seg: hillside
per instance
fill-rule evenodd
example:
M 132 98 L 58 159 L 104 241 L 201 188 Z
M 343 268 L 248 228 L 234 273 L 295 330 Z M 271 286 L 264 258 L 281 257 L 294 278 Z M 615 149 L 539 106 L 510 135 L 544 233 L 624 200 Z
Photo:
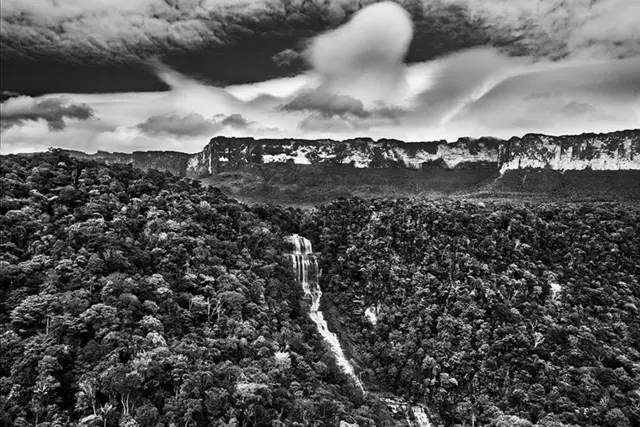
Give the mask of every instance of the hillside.
M 363 397 L 338 369 L 307 315 L 301 287 L 295 282 L 284 238 L 297 229 L 301 212 L 264 205 L 249 208 L 200 183 L 155 171 L 145 172 L 128 165 L 111 165 L 74 159 L 58 151 L 30 156 L 3 156 L 0 183 L 1 290 L 0 301 L 0 424 L 8 426 L 241 426 L 336 426 L 342 421 L 381 426 L 388 415 L 374 396 Z
M 339 199 L 308 211 L 262 204 L 244 205 L 202 182 L 161 172 L 70 157 L 59 149 L 47 153 L 4 156 L 0 167 L 0 349 L 0 425 L 25 426 L 332 426 L 338 427 L 407 426 L 410 420 L 395 410 L 398 400 L 425 407 L 446 425 L 565 427 L 585 426 L 630 427 L 640 423 L 640 283 L 640 210 L 636 204 L 604 203 L 548 203 Z M 331 331 L 336 333 L 366 390 L 364 394 L 336 362 L 335 355 L 309 316 L 311 302 L 293 273 L 291 236 L 296 232 L 312 241 L 322 298 L 319 303 Z
M 364 380 L 375 378 L 398 394 L 422 399 L 450 425 L 539 426 L 551 427 L 578 426 L 625 427 L 640 425 L 640 232 L 640 210 L 638 206 L 603 203 L 558 204 L 552 203 L 495 203 L 487 202 L 342 199 L 319 207 L 305 222 L 301 231 L 323 255 L 319 267 L 325 271 L 320 282 L 326 297 L 325 305 L 333 309 Z

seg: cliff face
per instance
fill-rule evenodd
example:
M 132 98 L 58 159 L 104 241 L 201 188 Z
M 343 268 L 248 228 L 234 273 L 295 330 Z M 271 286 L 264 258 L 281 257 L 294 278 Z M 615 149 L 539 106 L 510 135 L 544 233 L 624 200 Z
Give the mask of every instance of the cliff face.
M 528 168 L 536 169 L 569 170 L 640 170 L 640 130 L 627 130 L 604 134 L 586 134 L 554 137 L 538 134 L 528 134 L 521 138 L 512 138 L 501 146 L 500 161 L 500 169 L 501 173 L 511 170 L 518 170 Z
M 351 165 L 356 168 L 457 169 L 491 169 L 501 173 L 522 169 L 571 170 L 640 170 L 640 129 L 601 134 L 588 134 L 564 136 L 550 136 L 539 134 L 528 134 L 521 138 L 514 137 L 507 141 L 493 138 L 470 139 L 462 138 L 450 144 L 443 140 L 430 142 L 405 142 L 389 139 L 373 140 L 368 137 L 341 141 L 329 140 L 269 139 L 215 137 L 197 154 L 155 151 L 126 154 L 99 152 L 93 155 L 77 152 L 70 153 L 77 156 L 102 160 L 107 162 L 132 163 L 145 169 L 152 168 L 168 171 L 181 176 L 197 177 L 241 168 L 250 164 L 280 163 L 311 164 L 334 164 Z
M 144 169 L 155 169 L 163 171 L 167 171 L 179 176 L 186 176 L 187 170 L 187 165 L 192 155 L 185 153 L 169 151 L 138 151 L 131 153 L 111 153 L 103 151 L 99 151 L 94 154 L 88 154 L 77 151 L 68 151 L 73 156 L 88 159 L 103 161 L 109 164 L 114 163 L 133 164 L 137 167 Z
M 322 164 L 333 163 L 351 165 L 357 168 L 407 168 L 411 169 L 434 168 L 458 169 L 463 168 L 495 168 L 501 172 L 530 168 L 560 170 L 640 170 L 640 130 L 627 130 L 604 134 L 587 134 L 555 137 L 538 134 L 528 134 L 521 138 L 514 137 L 507 141 L 491 138 L 470 139 L 462 138 L 452 144 L 445 141 L 423 142 L 407 142 L 385 139 L 376 141 L 366 138 L 339 141 L 329 140 L 279 140 L 217 137 L 212 139 L 202 152 L 195 155 L 188 162 L 187 175 L 209 174 L 238 169 L 247 164 L 255 163 L 290 162 L 298 164 Z
M 412 143 L 386 139 L 375 141 L 369 138 L 363 138 L 340 141 L 330 140 L 285 140 L 215 137 L 202 151 L 191 158 L 188 165 L 187 174 L 217 173 L 240 168 L 244 165 L 254 163 L 337 164 L 351 165 L 357 168 L 402 168 L 419 169 L 425 167 L 436 167 L 453 168 L 462 167 L 466 164 L 487 164 L 498 167 L 500 140 L 489 138 L 483 138 L 475 140 L 462 140 L 449 144 L 445 141 Z

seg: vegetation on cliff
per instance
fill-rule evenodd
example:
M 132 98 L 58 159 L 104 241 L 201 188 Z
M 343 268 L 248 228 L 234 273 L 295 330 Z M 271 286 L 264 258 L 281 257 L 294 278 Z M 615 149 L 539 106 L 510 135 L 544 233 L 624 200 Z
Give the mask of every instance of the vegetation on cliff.
M 640 210 L 637 205 L 599 204 L 503 204 L 448 201 L 439 202 L 344 199 L 319 207 L 304 225 L 302 231 L 321 253 L 321 285 L 338 307 L 360 354 L 363 379 L 376 378 L 396 392 L 415 399 L 423 399 L 449 423 L 461 425 L 530 426 L 533 422 L 542 427 L 585 426 L 622 427 L 640 425 Z M 378 316 L 374 325 L 366 315 L 367 309 Z

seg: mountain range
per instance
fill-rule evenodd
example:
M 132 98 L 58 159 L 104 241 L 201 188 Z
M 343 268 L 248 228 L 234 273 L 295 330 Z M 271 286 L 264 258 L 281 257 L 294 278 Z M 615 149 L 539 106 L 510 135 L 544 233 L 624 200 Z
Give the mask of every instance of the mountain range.
M 465 175 L 464 184 L 457 190 L 479 189 L 477 185 L 491 183 L 492 190 L 499 187 L 504 191 L 548 192 L 562 189 L 569 191 L 580 182 L 590 189 L 599 188 L 601 194 L 618 193 L 623 189 L 623 198 L 640 199 L 640 186 L 632 184 L 640 181 L 640 128 L 607 133 L 555 136 L 540 134 L 529 134 L 504 140 L 490 137 L 472 138 L 461 138 L 454 142 L 445 141 L 407 142 L 391 139 L 356 138 L 340 141 L 325 139 L 318 140 L 233 138 L 221 136 L 213 137 L 200 152 L 191 154 L 171 151 L 138 151 L 131 153 L 112 153 L 101 151 L 91 154 L 75 151 L 68 152 L 73 156 L 104 161 L 108 163 L 131 163 L 140 168 L 167 171 L 179 176 L 194 178 L 216 177 L 228 172 L 247 170 L 252 167 L 294 167 L 313 166 L 333 169 L 331 173 L 356 173 L 363 172 L 384 174 L 392 170 L 399 172 L 422 172 L 426 183 L 434 173 L 449 172 L 448 178 Z
M 295 139 L 268 139 L 213 137 L 201 152 L 190 154 L 172 151 L 136 151 L 132 153 L 124 153 L 99 151 L 93 155 L 70 150 L 75 157 L 86 157 L 113 163 L 132 163 L 144 169 L 151 168 L 172 172 L 177 175 L 191 177 L 237 169 L 250 164 L 281 163 L 308 164 L 324 164 L 333 163 L 351 165 L 357 168 L 405 168 L 409 169 L 434 168 L 454 169 L 492 166 L 502 173 L 511 170 L 525 169 L 580 170 L 640 170 L 640 128 L 600 134 L 588 133 L 579 135 L 551 136 L 540 134 L 530 134 L 505 140 L 490 137 L 474 138 L 461 138 L 451 143 L 444 140 L 423 142 L 407 142 L 391 139 L 358 138 L 339 141 L 328 139 L 315 140 Z

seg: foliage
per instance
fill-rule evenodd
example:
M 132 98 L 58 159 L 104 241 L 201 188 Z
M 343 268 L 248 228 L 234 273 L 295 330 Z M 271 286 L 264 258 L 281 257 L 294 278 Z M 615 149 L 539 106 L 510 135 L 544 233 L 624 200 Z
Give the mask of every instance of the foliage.
M 303 226 L 303 232 L 323 255 L 321 285 L 338 309 L 360 353 L 363 378 L 376 378 L 407 397 L 427 402 L 448 424 L 474 425 L 605 426 L 640 425 L 640 211 L 637 205 L 583 204 L 478 203 L 455 201 L 370 200 L 342 199 L 317 208 Z M 373 326 L 363 312 L 367 309 L 377 310 L 377 322 Z
M 640 425 L 640 211 L 636 205 L 520 203 L 341 199 L 307 212 L 265 204 L 246 206 L 201 183 L 157 171 L 71 158 L 56 149 L 43 154 L 2 157 L 0 176 L 0 425 L 35 426 L 287 426 L 390 425 L 388 407 L 372 394 L 363 396 L 340 370 L 309 317 L 301 288 L 294 280 L 284 236 L 299 232 L 311 239 L 320 256 L 321 285 L 333 310 L 337 307 L 345 327 L 340 326 L 364 382 L 427 404 L 449 425 L 565 427 Z M 378 315 L 374 326 L 363 313 L 368 308 Z
M 487 166 L 454 170 L 443 168 L 426 168 L 419 170 L 400 168 L 360 168 L 347 164 L 306 165 L 287 163 L 271 163 L 269 164 L 256 164 L 241 170 L 223 172 L 202 178 L 203 180 L 222 189 L 228 195 L 249 201 L 267 201 L 285 205 L 306 206 L 329 202 L 337 198 L 346 196 L 391 197 L 405 197 L 412 196 L 424 198 L 433 198 L 457 192 L 474 190 L 478 184 L 498 174 L 495 170 Z
M 363 425 L 376 425 L 379 416 L 332 362 L 333 358 L 308 316 L 300 287 L 294 280 L 283 237 L 297 230 L 301 211 L 265 205 L 247 207 L 200 183 L 153 170 L 145 172 L 127 165 L 112 165 L 71 158 L 57 150 L 42 154 L 3 157 L 0 169 L 0 277 L 0 424 L 50 426 L 267 426 L 338 425 L 340 420 L 352 422 L 356 413 Z

